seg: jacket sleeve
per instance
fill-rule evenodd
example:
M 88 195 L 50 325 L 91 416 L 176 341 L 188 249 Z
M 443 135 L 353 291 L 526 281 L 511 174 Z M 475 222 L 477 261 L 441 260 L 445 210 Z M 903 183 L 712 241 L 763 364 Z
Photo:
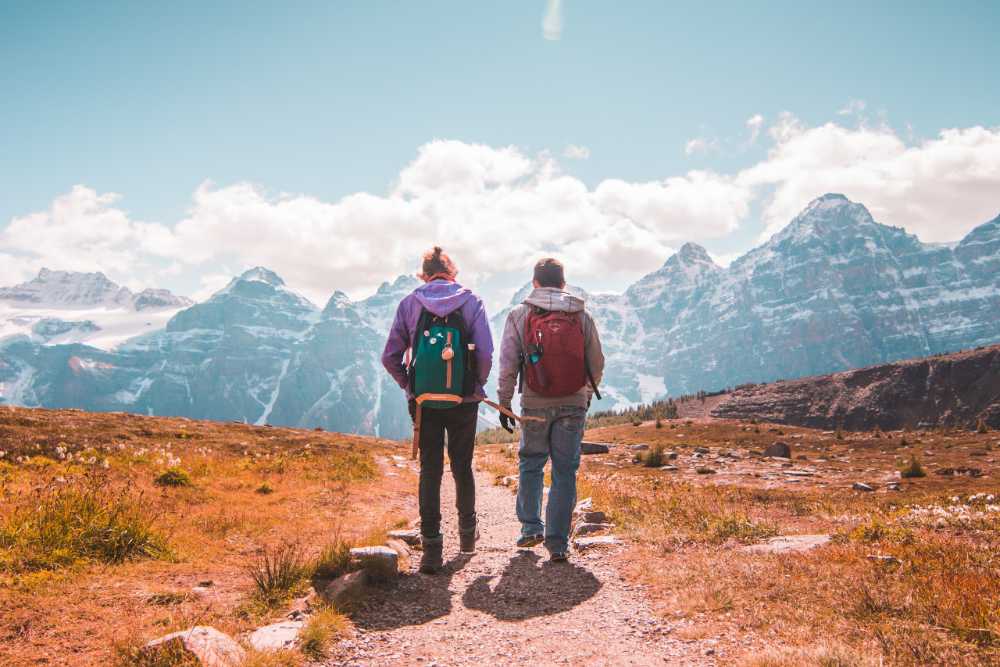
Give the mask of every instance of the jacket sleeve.
M 500 367 L 498 383 L 498 397 L 500 404 L 510 405 L 514 394 L 522 356 L 522 345 L 515 318 L 515 309 L 507 317 L 501 341 L 500 360 Z
M 477 379 L 480 386 L 485 385 L 489 377 L 493 361 L 493 344 L 491 331 L 485 307 L 480 299 L 477 305 L 470 332 L 471 341 L 475 346 Z
M 408 378 L 407 369 L 403 362 L 406 351 L 410 346 L 410 337 L 405 320 L 405 313 L 402 301 L 397 308 L 396 314 L 382 355 L 382 364 L 400 387 L 406 389 L 408 385 Z
M 597 327 L 592 317 L 587 312 L 586 317 L 585 344 L 585 353 L 587 363 L 595 384 L 599 385 L 602 381 L 605 363 L 605 359 Z

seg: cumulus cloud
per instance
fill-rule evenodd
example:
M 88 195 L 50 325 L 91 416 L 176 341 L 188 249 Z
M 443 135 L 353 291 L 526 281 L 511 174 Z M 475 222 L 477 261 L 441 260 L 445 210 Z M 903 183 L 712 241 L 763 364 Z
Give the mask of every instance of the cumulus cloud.
M 113 193 L 100 194 L 89 188 L 77 184 L 70 192 L 56 198 L 47 210 L 16 218 L 0 231 L 0 245 L 5 251 L 3 277 L 6 284 L 24 279 L 43 266 L 57 269 L 87 271 L 103 271 L 121 276 L 133 287 L 137 287 L 136 277 L 160 272 L 165 266 L 164 259 L 175 251 L 171 229 L 162 225 L 131 220 L 126 212 L 115 206 L 120 197 Z
M 555 41 L 561 39 L 562 29 L 562 4 L 561 0 L 548 0 L 546 12 L 543 18 L 542 25 L 543 35 L 546 40 Z
M 888 126 L 849 128 L 832 123 L 807 129 L 796 117 L 785 114 L 770 132 L 775 141 L 767 159 L 739 173 L 735 182 L 747 187 L 772 186 L 775 191 L 764 208 L 765 238 L 782 227 L 812 199 L 825 192 L 840 192 L 868 207 L 877 221 L 905 228 L 927 242 L 956 241 L 976 225 L 993 218 L 1000 210 L 1000 128 L 977 127 L 942 130 L 937 137 L 910 145 Z
M 1000 212 L 1000 128 L 947 129 L 930 139 L 913 141 L 885 126 L 848 128 L 832 122 L 811 128 L 787 111 L 759 135 L 771 143 L 766 157 L 740 171 L 725 173 L 701 170 L 642 183 L 609 178 L 592 187 L 562 171 L 550 153 L 528 154 L 515 146 L 498 147 L 442 140 L 422 145 L 385 194 L 353 193 L 332 202 L 301 194 L 273 194 L 256 185 L 203 183 L 194 193 L 186 217 L 170 225 L 133 220 L 116 196 L 79 186 L 56 198 L 48 209 L 12 220 L 0 233 L 0 285 L 18 281 L 42 267 L 102 271 L 131 286 L 172 285 L 179 274 L 201 284 L 195 296 L 206 296 L 238 271 L 259 264 L 275 269 L 287 282 L 321 304 L 337 288 L 360 297 L 396 274 L 416 272 L 420 251 L 436 243 L 446 246 L 459 261 L 465 280 L 475 283 L 529 267 L 539 255 L 554 254 L 571 262 L 577 282 L 621 285 L 659 266 L 683 240 L 704 242 L 723 237 L 752 222 L 751 211 L 759 211 L 766 236 L 783 226 L 812 199 L 826 192 L 840 192 L 867 205 L 878 221 L 903 227 L 927 241 L 953 241 Z
M 760 114 L 755 114 L 745 121 L 745 125 L 750 132 L 749 143 L 755 143 L 761 132 L 764 122 L 764 117 Z
M 564 149 L 563 156 L 568 159 L 579 160 L 587 160 L 590 156 L 590 150 L 585 146 L 570 144 Z
M 79 270 L 101 269 L 126 282 L 154 276 L 171 277 L 181 271 L 202 277 L 201 297 L 222 285 L 229 275 L 251 265 L 267 265 L 316 301 L 323 301 L 335 288 L 362 295 L 396 274 L 416 271 L 420 251 L 436 243 L 444 245 L 458 260 L 465 276 L 480 279 L 530 266 L 541 254 L 556 254 L 571 260 L 576 276 L 634 279 L 660 265 L 679 240 L 706 240 L 730 233 L 747 213 L 751 192 L 732 178 L 701 170 L 663 180 L 635 183 L 611 178 L 590 189 L 580 180 L 562 173 L 550 154 L 528 155 L 514 147 L 496 147 L 452 141 L 433 141 L 421 147 L 386 195 L 355 193 L 333 202 L 304 195 L 271 194 L 248 182 L 219 186 L 206 181 L 196 190 L 187 216 L 172 226 L 134 221 L 117 205 L 117 195 L 103 195 L 81 185 L 55 200 L 50 210 L 15 219 L 0 235 L 4 251 L 24 253 L 23 274 L 42 265 Z

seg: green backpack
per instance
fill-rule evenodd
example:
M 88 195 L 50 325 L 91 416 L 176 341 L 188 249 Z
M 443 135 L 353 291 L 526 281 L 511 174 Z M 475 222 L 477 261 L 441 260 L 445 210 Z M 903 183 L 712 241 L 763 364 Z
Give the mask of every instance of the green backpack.
M 473 392 L 474 375 L 472 371 L 474 346 L 470 348 L 467 330 L 460 311 L 455 311 L 443 317 L 433 315 L 425 309 L 421 314 L 415 334 L 416 338 L 409 370 L 410 388 L 419 405 L 434 408 L 450 408 L 461 404 L 465 396 Z

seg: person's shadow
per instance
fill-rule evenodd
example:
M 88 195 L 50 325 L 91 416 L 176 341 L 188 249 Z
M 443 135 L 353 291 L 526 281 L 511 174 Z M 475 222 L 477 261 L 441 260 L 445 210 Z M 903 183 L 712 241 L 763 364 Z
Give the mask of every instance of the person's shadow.
M 466 608 L 486 612 L 501 621 L 515 621 L 555 614 L 571 609 L 595 595 L 602 585 L 592 573 L 570 562 L 556 563 L 546 561 L 539 567 L 540 556 L 531 551 L 521 551 L 511 559 L 494 588 L 490 588 L 491 576 L 485 575 L 478 577 L 469 587 L 463 596 L 463 603 Z
M 369 630 L 389 630 L 412 625 L 420 625 L 448 615 L 452 607 L 450 586 L 453 576 L 469 562 L 471 556 L 460 554 L 446 563 L 442 571 L 434 575 L 415 574 L 402 574 L 391 584 L 371 588 L 368 595 L 351 613 L 351 618 L 356 626 Z

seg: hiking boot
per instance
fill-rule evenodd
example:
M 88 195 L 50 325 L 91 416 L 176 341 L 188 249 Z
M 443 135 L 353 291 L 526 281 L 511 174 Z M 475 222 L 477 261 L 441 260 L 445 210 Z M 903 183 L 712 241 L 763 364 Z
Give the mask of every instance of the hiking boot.
M 555 551 L 550 554 L 550 562 L 564 562 L 568 561 L 568 551 Z
M 434 574 L 440 571 L 443 566 L 443 536 L 439 535 L 432 538 L 422 537 L 422 544 L 423 552 L 419 569 L 420 572 L 426 574 Z
M 480 536 L 478 530 L 474 529 L 470 531 L 465 531 L 460 533 L 460 552 L 463 554 L 473 554 L 476 550 L 476 543 Z
M 540 544 L 544 541 L 544 536 L 540 534 L 534 534 L 536 535 L 523 536 L 518 539 L 516 545 L 519 548 L 531 548 Z

